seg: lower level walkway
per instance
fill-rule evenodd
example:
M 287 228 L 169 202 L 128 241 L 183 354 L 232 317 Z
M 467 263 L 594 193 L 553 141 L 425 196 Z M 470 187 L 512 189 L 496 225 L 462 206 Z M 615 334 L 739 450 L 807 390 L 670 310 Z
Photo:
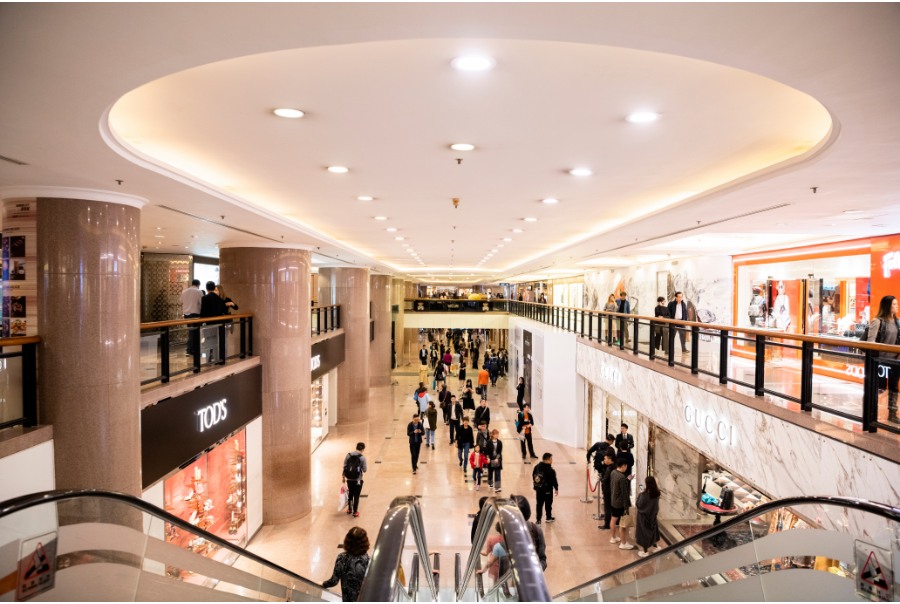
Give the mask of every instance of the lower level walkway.
M 335 427 L 313 455 L 312 472 L 313 511 L 307 517 L 285 525 L 263 527 L 249 545 L 250 550 L 304 576 L 320 582 L 329 577 L 345 534 L 352 526 L 362 526 L 374 544 L 386 508 L 395 496 L 417 495 L 420 499 L 429 550 L 441 553 L 442 587 L 451 586 L 454 552 L 462 552 L 465 561 L 470 545 L 471 515 L 477 511 L 478 497 L 490 494 L 485 484 L 477 493 L 471 480 L 465 481 L 458 463 L 455 445 L 449 446 L 448 427 L 439 421 L 434 451 L 422 447 L 418 475 L 412 475 L 406 427 L 415 409 L 411 395 L 419 380 L 408 371 L 397 371 L 391 386 L 370 389 L 371 422 Z M 598 506 L 579 502 L 584 495 L 586 465 L 584 451 L 543 440 L 539 425 L 534 440 L 536 454 L 552 453 L 561 489 L 552 509 L 557 522 L 543 525 L 547 546 L 548 567 L 546 576 L 551 593 L 558 593 L 636 559 L 636 550 L 624 551 L 609 543 L 609 532 L 598 530 L 598 522 L 591 518 Z M 498 428 L 505 446 L 501 496 L 526 494 L 534 510 L 535 501 L 531 477 L 532 465 L 523 463 L 514 425 L 516 414 L 515 389 L 502 377 L 489 395 L 492 428 Z M 343 458 L 360 441 L 366 442 L 367 468 L 358 519 L 337 510 Z M 458 392 L 460 384 L 454 376 L 448 383 L 453 392 Z

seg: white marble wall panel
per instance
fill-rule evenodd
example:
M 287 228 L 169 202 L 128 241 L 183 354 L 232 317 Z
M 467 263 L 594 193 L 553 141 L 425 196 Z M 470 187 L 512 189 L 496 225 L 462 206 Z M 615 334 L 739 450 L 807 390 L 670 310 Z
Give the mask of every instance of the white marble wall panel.
M 660 519 L 677 520 L 696 518 L 698 514 L 695 503 L 699 500 L 698 473 L 700 454 L 668 433 L 658 429 L 655 436 L 654 459 L 655 477 L 662 492 L 660 503 Z
M 752 409 L 688 384 L 586 345 L 578 343 L 576 355 L 576 367 L 578 374 L 624 401 L 663 428 L 773 496 L 822 495 L 855 497 L 891 504 L 900 502 L 900 465 L 864 452 L 804 428 Z

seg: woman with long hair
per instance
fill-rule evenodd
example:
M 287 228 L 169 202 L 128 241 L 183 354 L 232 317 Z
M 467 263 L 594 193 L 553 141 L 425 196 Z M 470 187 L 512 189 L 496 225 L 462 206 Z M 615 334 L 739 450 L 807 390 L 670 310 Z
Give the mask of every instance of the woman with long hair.
M 888 294 L 881 299 L 876 317 L 872 319 L 869 325 L 867 341 L 890 345 L 900 344 L 900 320 L 898 320 L 898 299 Z M 900 423 L 900 417 L 898 417 L 898 382 L 900 382 L 900 364 L 898 364 L 898 354 L 886 352 L 878 352 L 878 358 L 887 362 L 879 365 L 879 390 L 888 389 L 888 421 L 894 423 Z
M 645 481 L 644 488 L 637 498 L 636 503 L 637 516 L 636 521 L 636 542 L 639 547 L 638 555 L 645 558 L 652 549 L 656 550 L 656 544 L 660 537 L 658 521 L 660 490 L 654 477 L 648 476 Z
M 358 600 L 359 591 L 369 563 L 369 556 L 367 552 L 369 548 L 369 542 L 366 531 L 359 527 L 353 527 L 348 531 L 343 543 L 343 552 L 338 554 L 332 576 L 321 584 L 324 588 L 334 587 L 340 580 L 342 597 L 343 602 L 354 602 Z

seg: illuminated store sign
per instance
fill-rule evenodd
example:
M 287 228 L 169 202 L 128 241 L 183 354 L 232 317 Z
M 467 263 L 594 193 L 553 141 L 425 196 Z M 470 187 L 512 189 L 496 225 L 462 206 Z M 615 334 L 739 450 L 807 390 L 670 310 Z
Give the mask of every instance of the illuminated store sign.
M 712 413 L 700 410 L 688 403 L 684 403 L 684 418 L 687 423 L 695 427 L 703 434 L 708 436 L 712 436 L 724 444 L 735 445 L 735 434 L 734 425 L 730 424 L 724 420 L 719 418 Z
M 622 376 L 619 369 L 605 363 L 601 363 L 600 368 L 600 375 L 602 379 L 617 386 L 621 385 L 622 381 Z
M 227 399 L 224 398 L 210 405 L 202 408 L 197 411 L 199 432 L 203 432 L 211 428 L 227 418 Z
M 311 357 L 311 371 L 315 371 L 317 369 L 321 366 L 321 355 L 315 355 Z
M 882 259 L 882 269 L 884 277 L 890 279 L 892 271 L 900 270 L 900 252 L 896 251 L 885 253 Z
M 319 341 L 313 344 L 311 348 L 311 362 L 310 366 L 311 374 L 311 379 L 314 381 L 341 364 L 345 358 L 345 335 L 342 333 Z

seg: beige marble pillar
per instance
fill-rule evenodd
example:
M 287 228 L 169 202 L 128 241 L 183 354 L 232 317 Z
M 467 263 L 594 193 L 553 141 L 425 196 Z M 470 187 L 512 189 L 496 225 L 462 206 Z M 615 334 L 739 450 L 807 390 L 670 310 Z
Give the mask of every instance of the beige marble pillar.
M 38 353 L 39 422 L 53 426 L 57 489 L 91 488 L 118 491 L 141 496 L 140 412 L 139 342 L 140 216 L 145 199 L 99 191 L 47 189 L 37 192 L 37 286 L 38 316 L 41 341 Z M 15 203 L 14 196 L 3 200 L 5 204 Z
M 350 424 L 369 421 L 369 272 L 366 268 L 320 268 L 319 273 L 319 305 L 340 304 L 341 326 L 345 333 L 345 360 L 338 370 L 337 424 Z
M 369 368 L 370 386 L 388 386 L 391 382 L 391 343 L 392 325 L 391 302 L 391 277 L 386 275 L 370 275 L 370 285 L 371 317 L 374 321 L 374 339 L 370 342 L 369 361 Z
M 311 511 L 311 386 L 310 353 L 311 342 L 310 291 L 311 260 L 309 251 L 283 246 L 257 247 L 223 246 L 220 252 L 220 279 L 228 294 L 239 304 L 241 312 L 253 312 L 253 351 L 260 356 L 263 372 L 263 521 L 267 524 L 286 523 L 306 515 Z
M 403 280 L 394 278 L 391 282 L 391 296 L 392 318 L 394 322 L 394 343 L 396 358 L 396 365 L 398 368 L 407 366 L 410 361 L 407 354 L 407 342 L 406 333 L 404 327 L 404 310 L 405 306 L 404 301 L 405 289 Z M 392 311 L 394 307 L 398 308 L 396 312 Z

